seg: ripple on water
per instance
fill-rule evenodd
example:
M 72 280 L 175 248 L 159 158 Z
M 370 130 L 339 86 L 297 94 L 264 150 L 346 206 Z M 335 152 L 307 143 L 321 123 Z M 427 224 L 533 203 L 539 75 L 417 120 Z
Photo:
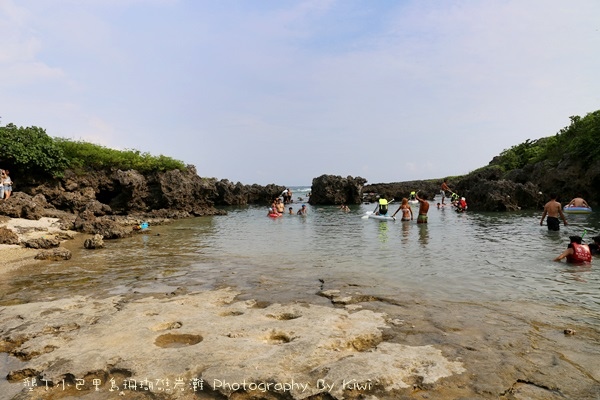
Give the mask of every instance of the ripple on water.
M 106 248 L 98 251 L 77 251 L 70 262 L 46 264 L 43 269 L 28 275 L 14 275 L 2 300 L 17 296 L 20 289 L 28 287 L 28 298 L 42 297 L 52 292 L 87 293 L 94 292 L 119 293 L 185 285 L 203 287 L 237 282 L 245 287 L 258 276 L 276 277 L 281 284 L 310 286 L 318 279 L 333 279 L 387 288 L 393 291 L 413 291 L 419 295 L 452 300 L 497 300 L 544 301 L 587 308 L 598 313 L 600 279 L 598 269 L 573 267 L 551 261 L 567 244 L 569 235 L 586 231 L 589 238 L 598 232 L 599 218 L 594 214 L 573 219 L 558 233 L 539 226 L 539 214 L 526 212 L 508 213 L 456 213 L 449 209 L 430 209 L 428 225 L 418 225 L 413 222 L 386 222 L 361 218 L 366 211 L 372 211 L 372 205 L 362 205 L 345 214 L 335 207 L 309 207 L 308 216 L 286 215 L 275 220 L 266 217 L 264 208 L 257 207 L 233 209 L 225 216 L 199 218 L 177 221 L 170 225 L 152 227 L 154 235 L 138 235 L 125 239 L 107 242 Z

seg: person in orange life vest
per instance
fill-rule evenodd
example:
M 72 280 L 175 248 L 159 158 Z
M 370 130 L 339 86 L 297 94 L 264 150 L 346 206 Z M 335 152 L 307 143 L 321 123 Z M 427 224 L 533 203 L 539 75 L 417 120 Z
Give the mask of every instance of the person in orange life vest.
M 456 210 L 457 212 L 461 212 L 466 211 L 467 207 L 468 207 L 467 204 L 465 197 L 462 197 L 458 203 L 457 209 Z
M 569 236 L 570 243 L 565 251 L 555 258 L 554 261 L 560 261 L 564 258 L 567 258 L 567 262 L 580 264 L 583 263 L 590 263 L 592 259 L 591 251 L 588 245 L 582 243 L 582 238 L 579 236 Z

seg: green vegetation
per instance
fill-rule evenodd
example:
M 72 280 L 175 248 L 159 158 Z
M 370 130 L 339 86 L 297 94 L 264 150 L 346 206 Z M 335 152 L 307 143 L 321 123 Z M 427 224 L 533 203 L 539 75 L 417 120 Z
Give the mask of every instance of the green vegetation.
M 97 170 L 110 169 L 117 169 L 126 170 L 133 169 L 143 173 L 148 172 L 165 171 L 177 169 L 181 170 L 185 170 L 185 166 L 183 162 L 162 155 L 158 156 L 153 156 L 148 153 L 141 153 L 137 150 L 130 149 L 121 151 L 107 148 L 102 146 L 81 141 L 73 141 L 66 139 L 56 138 L 55 142 L 69 161 L 69 168 L 79 171 L 93 169 Z
M 573 159 L 585 164 L 600 162 L 600 110 L 588 114 L 584 117 L 572 116 L 570 125 L 562 129 L 554 136 L 533 140 L 529 140 L 505 150 L 490 164 L 498 166 L 504 171 L 519 169 L 531 164 L 546 160 L 556 163 L 563 159 Z
M 69 162 L 63 153 L 62 149 L 56 144 L 52 138 L 47 135 L 43 129 L 35 126 L 26 128 L 21 127 L 17 127 L 13 124 L 9 124 L 0 128 L 0 159 L 4 168 L 9 165 L 22 171 L 26 171 L 32 174 L 43 176 L 49 174 L 52 176 L 60 176 L 68 166 Z
M 75 141 L 59 138 L 54 139 L 47 135 L 44 129 L 37 127 L 16 127 L 12 123 L 0 128 L 0 160 L 4 166 L 10 165 L 23 171 L 43 176 L 61 177 L 66 169 L 71 169 L 82 173 L 91 170 L 119 169 L 124 170 L 134 169 L 143 173 L 172 170 L 176 169 L 185 170 L 185 164 L 181 161 L 164 156 L 154 156 L 134 150 L 128 150 L 120 151 L 81 141 Z

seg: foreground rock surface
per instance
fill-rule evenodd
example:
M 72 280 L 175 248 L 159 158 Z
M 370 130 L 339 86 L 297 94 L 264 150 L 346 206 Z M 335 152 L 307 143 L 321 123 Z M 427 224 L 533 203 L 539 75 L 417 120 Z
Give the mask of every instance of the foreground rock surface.
M 435 346 L 410 346 L 385 341 L 382 330 L 390 324 L 387 315 L 366 310 L 357 311 L 307 304 L 273 304 L 263 309 L 253 300 L 235 301 L 235 291 L 223 289 L 214 291 L 181 295 L 167 300 L 149 298 L 127 301 L 120 296 L 100 300 L 81 297 L 6 307 L 0 315 L 2 334 L 0 349 L 28 362 L 27 367 L 8 371 L 9 380 L 19 384 L 35 379 L 57 388 L 65 381 L 81 380 L 82 394 L 94 392 L 93 379 L 98 379 L 105 393 L 110 392 L 110 378 L 118 382 L 116 392 L 132 392 L 122 387 L 133 381 L 154 392 L 165 391 L 164 381 L 185 380 L 185 390 L 171 392 L 172 398 L 186 398 L 196 384 L 196 390 L 229 396 L 238 391 L 256 395 L 279 394 L 291 399 L 306 399 L 322 394 L 338 399 L 380 393 L 386 396 L 416 384 L 432 388 L 439 379 L 466 372 L 461 362 L 447 359 Z M 45 389 L 37 387 L 33 395 L 43 395 Z M 163 387 L 155 383 L 162 380 Z
M 567 336 L 553 327 L 537 323 L 538 329 L 532 332 L 528 323 L 512 317 L 519 308 L 492 311 L 475 305 L 429 304 L 420 305 L 378 296 L 348 288 L 322 290 L 319 297 L 331 300 L 331 305 L 297 302 L 266 304 L 259 300 L 238 298 L 238 292 L 228 288 L 190 293 L 183 288 L 167 295 L 90 297 L 82 296 L 7 306 L 0 308 L 0 355 L 10 354 L 0 372 L 9 378 L 0 387 L 6 398 L 23 399 L 51 399 L 74 398 L 99 399 L 115 397 L 173 399 L 363 399 L 378 400 L 435 398 L 440 399 L 474 398 L 483 399 L 593 399 L 600 389 L 600 370 L 598 366 L 598 349 L 593 347 L 593 333 L 579 326 L 577 336 Z M 589 341 L 589 351 L 580 353 L 569 346 L 570 340 Z M 544 319 L 556 319 L 555 315 L 545 314 Z

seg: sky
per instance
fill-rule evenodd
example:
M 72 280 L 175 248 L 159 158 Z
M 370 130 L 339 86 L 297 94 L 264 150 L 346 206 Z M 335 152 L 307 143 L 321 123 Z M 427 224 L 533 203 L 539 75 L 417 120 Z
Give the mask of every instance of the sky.
M 134 149 L 157 156 L 162 154 L 196 166 L 198 175 L 248 184 L 310 185 L 313 178 L 326 174 L 365 178 L 371 184 L 460 176 L 488 164 L 494 156 L 519 143 L 555 134 L 570 123 L 569 117 L 600 110 L 600 0 L 360 0 L 0 0 L 0 125 L 39 126 L 50 136 L 85 141 L 116 149 Z

